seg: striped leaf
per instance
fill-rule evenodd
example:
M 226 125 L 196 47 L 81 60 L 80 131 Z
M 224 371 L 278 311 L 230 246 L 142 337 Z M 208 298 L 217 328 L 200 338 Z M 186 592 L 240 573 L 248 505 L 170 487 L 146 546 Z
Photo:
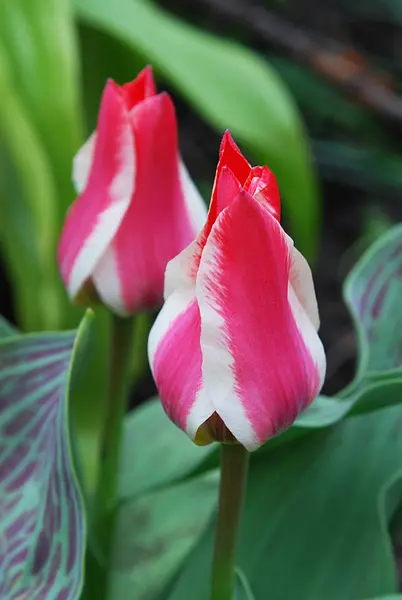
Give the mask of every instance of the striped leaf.
M 79 595 L 82 583 L 85 542 L 85 524 L 83 504 L 72 463 L 68 425 L 67 397 L 73 357 L 88 328 L 89 315 L 83 321 L 78 331 L 21 335 L 9 333 L 0 341 L 0 597 L 5 600 L 75 600 Z

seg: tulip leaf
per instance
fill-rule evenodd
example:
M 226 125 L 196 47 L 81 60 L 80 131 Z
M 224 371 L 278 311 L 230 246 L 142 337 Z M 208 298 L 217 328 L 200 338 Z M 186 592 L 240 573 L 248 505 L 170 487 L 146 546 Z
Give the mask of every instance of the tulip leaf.
M 83 505 L 72 462 L 69 435 L 67 400 L 72 364 L 77 348 L 86 336 L 90 320 L 90 314 L 83 321 L 78 331 L 21 335 L 6 335 L 0 342 L 0 517 L 0 597 L 5 600 L 28 599 L 33 600 L 54 599 L 75 600 L 79 595 L 82 583 L 85 542 L 85 522 Z
M 11 61 L 13 78 L 18 94 L 22 98 L 51 162 L 58 192 L 58 200 L 53 208 L 60 210 L 59 215 L 64 218 L 64 214 L 73 197 L 71 178 L 71 161 L 82 140 L 82 123 L 80 117 L 80 111 L 78 57 L 71 5 L 69 0 L 15 0 L 1 3 L 0 22 L 1 39 Z M 56 229 L 52 235 L 58 235 Z
M 147 494 L 123 504 L 118 516 L 116 531 L 116 539 L 108 600 L 126 600 L 129 596 L 138 600 L 156 600 L 178 570 L 204 531 L 216 505 L 218 494 L 218 473 L 214 471 L 180 484 Z M 133 531 L 131 536 L 126 534 Z
M 12 325 L 4 318 L 0 315 L 0 340 L 7 337 L 13 336 L 18 334 L 18 332 L 16 328 Z
M 217 466 L 219 461 L 217 446 L 213 444 L 201 447 L 195 445 L 167 417 L 158 398 L 153 398 L 127 415 L 124 425 L 122 454 L 120 470 L 120 488 L 119 493 L 121 500 L 131 498 L 180 480 L 194 473 Z M 373 374 L 367 378 L 365 385 L 343 400 L 335 397 L 319 396 L 297 419 L 291 428 L 275 438 L 261 448 L 259 454 L 275 450 L 280 445 L 291 442 L 297 437 L 316 430 L 334 425 L 350 415 L 368 413 L 383 408 L 400 404 L 402 400 L 402 370 L 396 370 L 387 374 Z M 133 460 L 134 456 L 141 456 L 141 460 L 133 470 Z
M 237 567 L 236 570 L 236 586 L 234 600 L 256 600 L 253 594 L 248 581 L 244 573 L 241 569 Z
M 56 195 L 50 163 L 40 138 L 24 105 L 15 88 L 13 68 L 3 47 L 0 44 L 0 84 L 2 92 L 2 100 L 0 108 L 0 117 L 2 140 L 2 166 L 1 177 L 2 199 L 0 207 L 0 236 L 5 249 L 5 255 L 15 288 L 17 317 L 22 326 L 29 329 L 55 327 L 59 325 L 60 316 L 55 295 L 60 284 L 54 260 L 56 229 L 54 217 L 56 203 Z
M 301 250 L 311 259 L 315 253 L 320 210 L 315 172 L 301 121 L 291 95 L 274 69 L 255 54 L 236 43 L 221 39 L 180 21 L 153 4 L 129 0 L 117 0 L 112 4 L 107 0 L 73 0 L 80 20 L 117 38 L 154 65 L 173 86 L 220 132 L 229 128 L 236 140 L 255 156 L 258 161 L 269 165 L 277 177 L 284 201 L 284 208 L 292 234 Z
M 198 447 L 180 430 L 171 422 L 164 412 L 159 399 L 154 398 L 127 415 L 124 426 L 122 456 L 122 461 L 120 469 L 120 498 L 124 499 L 138 495 L 157 487 L 164 486 L 189 474 L 201 464 L 215 449 L 214 445 Z M 140 457 L 134 469 L 133 468 L 133 457 Z
M 402 366 L 402 312 L 400 308 L 400 300 L 402 292 L 402 226 L 398 225 L 392 228 L 371 246 L 354 268 L 346 280 L 344 291 L 345 298 L 356 324 L 359 342 L 359 350 L 360 358 L 357 376 L 359 378 L 372 371 L 384 371 L 397 368 Z
M 397 591 L 396 575 L 387 526 L 402 498 L 400 458 L 402 452 L 401 407 L 391 407 L 375 413 L 344 420 L 337 426 L 302 437 L 267 456 L 263 454 L 252 456 L 245 508 L 241 526 L 238 563 L 248 580 L 256 598 L 266 598 L 268 589 L 270 599 L 305 598 L 312 600 L 344 600 L 348 598 L 368 598 Z M 214 528 L 213 523 L 190 556 L 169 595 L 168 600 L 203 600 L 207 599 Z

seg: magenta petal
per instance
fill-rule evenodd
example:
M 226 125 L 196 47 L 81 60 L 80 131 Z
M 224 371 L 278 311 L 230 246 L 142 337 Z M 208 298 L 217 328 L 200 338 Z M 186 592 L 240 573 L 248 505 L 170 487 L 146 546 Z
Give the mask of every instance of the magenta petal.
M 75 298 L 86 281 L 92 274 L 96 265 L 112 240 L 129 206 L 134 184 L 134 152 L 132 131 L 127 111 L 121 96 L 117 94 L 113 82 L 109 82 L 103 94 L 98 122 L 96 141 L 89 173 L 85 175 L 81 183 L 84 188 L 82 193 L 70 208 L 65 223 L 58 250 L 58 257 L 61 273 L 71 298 Z
M 135 190 L 131 202 L 112 244 L 113 259 L 121 286 L 122 299 L 127 312 L 132 313 L 141 308 L 157 306 L 162 302 L 163 294 L 164 274 L 167 263 L 192 241 L 198 232 L 194 230 L 193 221 L 184 198 L 180 176 L 176 118 L 172 102 L 166 94 L 161 94 L 145 100 L 133 108 L 129 116 L 135 133 L 136 161 Z M 103 284 L 100 279 L 96 287 L 105 292 L 108 285 L 107 279 Z
M 152 68 L 149 64 L 140 72 L 134 80 L 125 84 L 120 88 L 125 102 L 128 109 L 129 110 L 137 104 L 147 98 L 156 95 L 156 86 L 153 77 Z
M 213 400 L 215 409 L 227 427 L 244 446 L 252 450 L 284 428 L 293 423 L 297 416 L 317 395 L 321 381 L 320 365 L 325 364 L 323 348 L 314 328 L 303 312 L 297 312 L 293 298 L 288 298 L 290 256 L 285 234 L 277 221 L 265 207 L 242 191 L 235 201 L 220 214 L 213 227 L 203 251 L 196 283 L 197 297 L 201 315 L 201 347 L 203 358 L 203 379 L 206 392 Z
M 195 298 L 191 292 L 175 292 L 166 302 L 160 313 L 150 333 L 148 351 L 150 363 L 163 407 L 169 418 L 194 439 L 201 424 L 214 412 L 214 408 L 205 395 L 202 383 L 202 360 L 200 344 L 200 318 L 198 306 Z

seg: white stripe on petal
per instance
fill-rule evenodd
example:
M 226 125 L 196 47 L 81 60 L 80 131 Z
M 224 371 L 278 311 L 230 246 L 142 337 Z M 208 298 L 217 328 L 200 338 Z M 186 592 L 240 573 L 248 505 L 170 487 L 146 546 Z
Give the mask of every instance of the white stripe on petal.
M 192 290 L 193 295 L 195 295 L 195 284 L 198 256 L 201 253 L 197 239 L 191 243 L 168 263 L 165 271 L 164 288 L 164 296 L 165 300 L 173 293 L 177 291 Z
M 97 264 L 92 275 L 92 280 L 98 293 L 104 304 L 108 306 L 112 311 L 122 316 L 127 316 L 128 313 L 126 309 L 122 295 L 121 283 L 119 278 L 118 267 L 114 251 L 112 246 L 110 246 Z
M 70 274 L 68 289 L 71 298 L 75 298 L 84 283 L 92 274 L 98 262 L 112 241 L 129 206 L 134 191 L 135 179 L 135 156 L 134 139 L 131 129 L 128 124 L 122 131 L 120 143 L 120 158 L 119 169 L 109 188 L 110 203 L 107 209 L 97 215 L 96 223 L 77 256 Z
M 300 302 L 317 331 L 318 331 L 320 323 L 318 307 L 312 275 L 311 269 L 306 259 L 295 247 L 292 238 L 285 233 L 286 240 L 288 244 L 290 257 L 290 265 L 289 280 Z
M 251 451 L 260 446 L 260 441 L 258 440 L 247 416 L 241 399 L 237 392 L 233 366 L 235 363 L 228 347 L 228 342 L 225 336 L 225 322 L 219 311 L 219 306 L 214 306 L 211 302 L 211 294 L 205 286 L 206 280 L 209 288 L 213 282 L 214 273 L 219 269 L 219 249 L 214 242 L 214 236 L 210 235 L 203 251 L 196 282 L 196 289 L 201 317 L 201 348 L 203 356 L 203 379 L 205 388 L 219 416 L 238 441 Z M 223 211 L 214 226 L 213 230 L 219 223 Z
M 153 364 L 155 355 L 159 344 L 168 332 L 170 328 L 178 316 L 186 311 L 189 306 L 194 300 L 194 290 L 187 290 L 174 293 L 168 298 L 159 313 L 151 329 L 148 340 L 148 357 L 152 373 L 153 371 Z
M 81 194 L 85 188 L 88 180 L 93 160 L 96 140 L 96 131 L 94 131 L 76 154 L 73 160 L 73 167 L 72 178 L 77 194 Z
M 198 430 L 203 423 L 216 411 L 204 387 L 202 387 L 197 394 L 193 405 L 187 418 L 187 427 L 186 431 L 188 436 L 194 441 Z
M 289 281 L 288 294 L 288 298 L 295 321 L 305 344 L 308 349 L 314 364 L 315 364 L 318 372 L 320 381 L 319 388 L 316 392 L 318 394 L 324 382 L 326 371 L 326 358 L 324 349 L 321 341 L 318 335 L 314 325 L 305 309 L 301 303 L 298 296 Z

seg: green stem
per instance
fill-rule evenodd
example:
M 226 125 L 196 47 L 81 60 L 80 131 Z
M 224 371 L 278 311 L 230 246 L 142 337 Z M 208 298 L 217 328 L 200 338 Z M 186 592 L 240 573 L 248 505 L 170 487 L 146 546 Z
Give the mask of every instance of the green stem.
M 234 596 L 237 535 L 245 491 L 247 476 L 249 452 L 240 444 L 221 444 L 221 475 L 219 495 L 219 503 L 212 574 L 212 589 L 211 600 L 233 600 Z
M 109 562 L 114 521 L 114 510 L 116 504 L 123 420 L 127 406 L 130 378 L 131 356 L 133 328 L 133 319 L 125 319 L 112 315 L 111 322 L 109 364 L 109 384 L 103 434 L 101 444 L 101 452 L 100 469 L 94 509 L 95 524 L 101 551 L 107 562 Z

